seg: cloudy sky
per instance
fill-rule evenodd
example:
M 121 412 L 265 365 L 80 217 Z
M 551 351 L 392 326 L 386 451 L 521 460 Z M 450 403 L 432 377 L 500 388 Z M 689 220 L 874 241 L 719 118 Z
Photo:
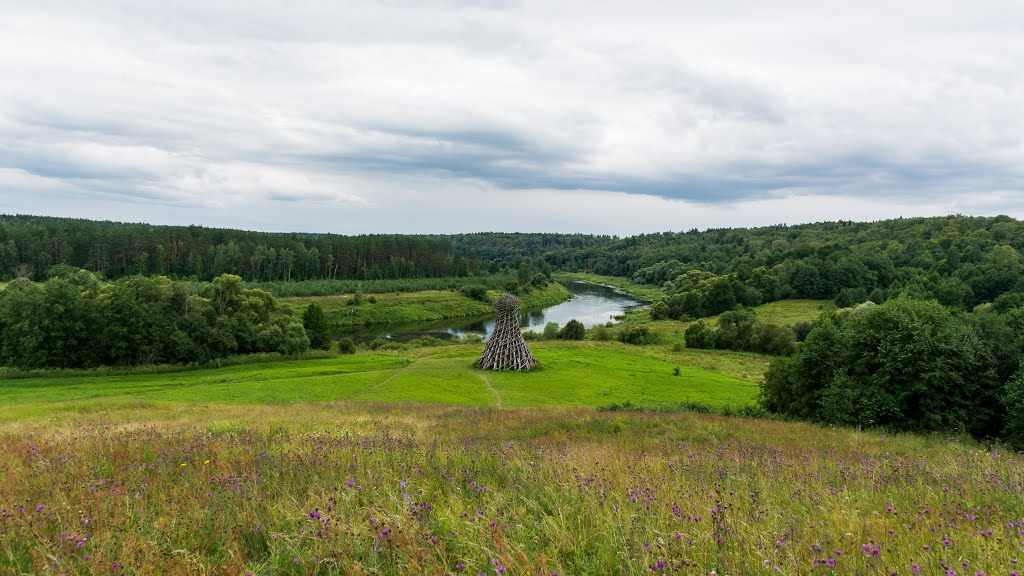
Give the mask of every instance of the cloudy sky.
M 1018 0 L 701 1 L 493 0 L 381 0 L 354 2 L 176 0 L 171 2 L 0 0 L 0 212 L 289 231 L 374 232 L 548 231 L 630 234 L 649 231 L 956 213 L 1024 215 L 1024 4 Z

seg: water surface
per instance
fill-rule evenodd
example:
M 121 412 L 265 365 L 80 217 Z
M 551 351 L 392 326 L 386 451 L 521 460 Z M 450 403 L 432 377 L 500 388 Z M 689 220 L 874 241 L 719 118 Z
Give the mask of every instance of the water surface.
M 587 282 L 572 281 L 563 283 L 574 296 L 569 300 L 543 309 L 531 311 L 521 311 L 519 318 L 522 329 L 541 332 L 546 323 L 555 322 L 561 327 L 574 318 L 589 327 L 615 321 L 615 317 L 644 304 L 631 296 L 612 287 Z M 471 332 L 488 338 L 493 331 L 495 323 L 494 314 L 486 317 L 453 319 L 426 323 L 398 324 L 363 327 L 343 333 L 361 340 L 382 337 L 402 342 L 423 336 L 431 336 L 448 340 Z

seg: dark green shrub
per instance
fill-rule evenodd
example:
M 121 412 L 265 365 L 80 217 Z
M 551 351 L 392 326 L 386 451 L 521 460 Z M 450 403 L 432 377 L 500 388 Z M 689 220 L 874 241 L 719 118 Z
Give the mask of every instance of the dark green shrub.
M 688 326 L 684 334 L 686 346 L 690 348 L 701 349 L 712 349 L 715 345 L 715 331 L 702 320 Z
M 668 318 L 670 311 L 668 305 L 663 301 L 658 301 L 651 306 L 650 313 L 652 320 L 663 320 Z
M 646 326 L 626 327 L 619 333 L 619 340 L 624 343 L 636 345 L 643 345 L 656 344 L 657 338 Z
M 754 327 L 750 349 L 759 353 L 783 356 L 793 355 L 797 349 L 796 338 L 791 330 L 772 324 L 758 322 Z
M 585 337 L 586 329 L 582 323 L 575 319 L 571 319 L 561 330 L 559 334 L 559 339 L 570 340 L 581 340 Z
M 477 284 L 478 285 L 472 285 L 464 286 L 458 290 L 460 293 L 469 298 L 483 302 L 488 302 L 487 289 L 485 286 Z
M 351 337 L 343 337 L 338 340 L 337 345 L 337 349 L 339 353 L 344 354 L 354 354 L 357 349 L 355 344 Z
M 860 287 L 854 288 L 845 288 L 841 290 L 834 300 L 835 305 L 840 308 L 851 307 L 864 302 L 868 300 L 868 295 L 865 289 Z

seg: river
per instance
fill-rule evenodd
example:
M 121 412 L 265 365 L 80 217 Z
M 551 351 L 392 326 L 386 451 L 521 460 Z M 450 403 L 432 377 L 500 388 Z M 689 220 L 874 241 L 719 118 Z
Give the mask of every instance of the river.
M 519 316 L 520 325 L 525 330 L 542 331 L 546 323 L 555 322 L 561 327 L 574 318 L 588 327 L 615 321 L 615 317 L 646 304 L 623 292 L 611 287 L 587 282 L 570 281 L 562 283 L 574 296 L 570 300 L 539 310 L 521 312 Z M 341 335 L 349 336 L 360 341 L 381 337 L 400 342 L 404 342 L 423 336 L 431 336 L 443 339 L 450 339 L 472 333 L 488 338 L 494 328 L 496 318 L 492 315 L 484 317 L 451 319 L 437 322 L 370 326 L 346 331 Z

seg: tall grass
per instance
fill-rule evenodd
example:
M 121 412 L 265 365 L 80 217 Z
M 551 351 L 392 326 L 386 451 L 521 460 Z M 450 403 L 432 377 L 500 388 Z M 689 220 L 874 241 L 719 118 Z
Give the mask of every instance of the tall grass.
M 600 413 L 577 409 L 486 409 L 335 404 L 213 413 L 185 406 L 165 414 L 159 406 L 8 426 L 0 430 L 0 573 L 127 574 L 739 574 L 1011 574 L 1024 547 L 1024 464 L 1022 456 L 934 438 L 877 435 L 796 424 L 689 414 Z M 146 420 L 155 413 L 170 424 Z
M 300 354 L 258 353 L 225 357 L 204 362 L 177 364 L 152 364 L 132 366 L 106 366 L 84 369 L 42 369 L 24 370 L 0 366 L 0 381 L 37 378 L 54 379 L 61 378 L 153 375 L 203 370 L 233 366 L 258 364 L 297 360 L 325 359 L 337 356 L 336 352 L 321 350 L 309 350 Z

